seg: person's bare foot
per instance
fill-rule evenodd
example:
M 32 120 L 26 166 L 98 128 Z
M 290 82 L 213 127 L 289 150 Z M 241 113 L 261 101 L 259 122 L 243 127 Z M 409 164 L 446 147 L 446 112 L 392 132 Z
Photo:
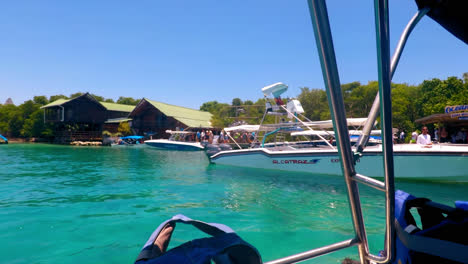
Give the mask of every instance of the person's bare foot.
M 175 223 L 168 223 L 162 230 L 156 239 L 154 243 L 154 245 L 158 247 L 161 251 L 161 253 L 165 253 L 169 244 L 173 231 L 174 231 Z

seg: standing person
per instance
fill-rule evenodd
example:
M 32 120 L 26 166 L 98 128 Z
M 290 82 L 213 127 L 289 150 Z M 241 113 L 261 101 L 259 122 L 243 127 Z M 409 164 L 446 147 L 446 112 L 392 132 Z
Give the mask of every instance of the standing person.
M 440 143 L 444 143 L 448 142 L 448 133 L 445 127 L 442 127 L 441 131 L 440 132 Z
M 401 143 L 404 143 L 405 139 L 405 134 L 403 130 L 400 132 L 400 139 Z
M 205 140 L 205 130 L 202 130 L 201 135 L 201 142 L 204 142 Z
M 213 138 L 214 136 L 211 130 L 209 130 L 208 132 L 207 130 L 207 134 L 206 136 L 209 143 L 210 144 L 214 143 L 213 142 Z
M 432 147 L 432 144 L 431 137 L 428 133 L 428 129 L 425 125 L 422 129 L 422 134 L 418 136 L 417 140 L 417 144 L 422 145 L 425 147 Z
M 465 134 L 464 131 L 460 130 L 459 130 L 456 135 L 455 138 L 455 142 L 458 143 L 464 143 L 465 138 Z
M 434 132 L 434 137 L 435 141 L 437 141 L 438 143 L 439 139 L 439 131 L 437 127 Z
M 224 143 L 224 133 L 222 129 L 220 132 L 220 133 L 218 141 L 220 144 Z
M 197 131 L 196 136 L 196 140 L 197 142 L 201 142 L 201 141 L 200 138 L 201 140 L 201 135 L 200 131 Z
M 412 143 L 416 143 L 418 137 L 418 133 L 419 132 L 415 131 L 413 132 L 412 133 L 412 137 L 411 141 Z

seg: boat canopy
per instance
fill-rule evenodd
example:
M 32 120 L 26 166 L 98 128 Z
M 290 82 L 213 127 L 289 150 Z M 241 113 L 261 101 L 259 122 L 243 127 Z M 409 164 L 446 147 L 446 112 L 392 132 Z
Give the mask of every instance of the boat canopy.
M 145 137 L 141 136 L 134 136 L 136 135 L 132 136 L 120 137 L 120 139 L 140 139 Z
M 466 11 L 468 7 L 468 1 L 458 0 L 460 1 L 444 1 L 422 0 L 416 0 L 417 5 L 420 10 L 424 8 L 430 8 L 429 12 L 426 14 L 430 17 L 452 34 L 467 44 L 468 44 L 468 20 L 466 15 Z
M 279 82 L 262 88 L 262 91 L 265 96 L 269 96 L 272 93 L 275 98 L 280 96 L 282 94 L 287 91 L 288 87 L 288 86 L 283 83 Z
M 319 121 L 305 122 L 306 125 L 311 127 L 313 128 L 328 129 L 333 128 L 333 124 L 332 120 L 326 120 L 322 121 Z M 353 127 L 360 127 L 364 125 L 366 123 L 367 119 L 368 118 L 347 118 L 347 125 Z M 374 126 L 376 124 L 375 122 Z
M 180 131 L 174 130 L 176 131 L 171 130 L 167 130 L 164 132 L 171 134 L 193 134 L 197 132 L 191 131 Z
M 260 127 L 260 125 L 242 125 L 238 126 L 228 127 L 224 128 L 224 131 L 229 132 L 237 131 L 254 132 L 258 131 Z
M 334 131 L 328 131 L 320 130 L 316 131 L 312 130 L 304 130 L 306 131 L 294 132 L 290 134 L 293 136 L 298 136 L 317 135 L 322 135 L 320 136 L 329 135 L 333 135 L 335 134 Z M 350 130 L 349 133 L 351 135 L 361 135 L 364 133 L 360 130 Z M 381 134 L 381 130 L 372 130 L 371 133 L 373 135 L 379 135 Z

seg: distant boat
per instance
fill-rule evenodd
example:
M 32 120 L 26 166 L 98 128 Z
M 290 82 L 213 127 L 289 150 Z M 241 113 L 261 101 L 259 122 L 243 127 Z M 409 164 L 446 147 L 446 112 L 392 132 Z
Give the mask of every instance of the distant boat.
M 0 144 L 8 144 L 8 139 L 2 135 L 0 133 L 0 139 L 4 140 L 2 141 L 4 142 L 0 141 Z
M 196 132 L 192 131 L 178 131 L 166 130 L 166 133 L 172 134 L 169 139 L 163 139 L 145 140 L 145 144 L 149 145 L 149 146 L 167 150 L 195 151 L 204 150 L 204 146 L 199 142 L 194 141 Z
M 133 146 L 131 147 L 138 146 L 144 146 L 143 136 L 139 136 L 133 135 L 134 136 L 129 136 L 121 137 L 119 138 L 117 143 L 112 143 L 111 146 L 114 147 L 126 147 Z

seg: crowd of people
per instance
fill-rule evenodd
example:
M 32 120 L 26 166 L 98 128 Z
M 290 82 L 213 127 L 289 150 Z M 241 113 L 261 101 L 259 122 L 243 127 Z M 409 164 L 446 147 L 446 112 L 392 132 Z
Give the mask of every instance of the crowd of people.
M 429 133 L 427 126 L 423 126 L 421 130 L 421 135 L 418 130 L 411 132 L 411 139 L 408 143 L 414 143 L 422 145 L 429 145 L 433 142 L 444 143 L 453 143 L 468 144 L 468 132 L 465 128 L 457 129 L 450 130 L 450 134 L 446 127 L 442 127 L 441 129 L 437 128 L 434 129 L 433 133 Z M 406 133 L 402 130 L 399 135 L 398 139 L 398 143 L 404 143 L 406 138 Z
M 204 142 L 211 144 L 216 143 L 220 144 L 225 143 L 229 143 L 232 141 L 231 138 L 238 143 L 252 143 L 255 137 L 255 132 L 233 132 L 233 133 L 222 130 L 218 133 L 214 133 L 210 130 L 202 130 L 196 132 L 194 141 L 203 143 Z

